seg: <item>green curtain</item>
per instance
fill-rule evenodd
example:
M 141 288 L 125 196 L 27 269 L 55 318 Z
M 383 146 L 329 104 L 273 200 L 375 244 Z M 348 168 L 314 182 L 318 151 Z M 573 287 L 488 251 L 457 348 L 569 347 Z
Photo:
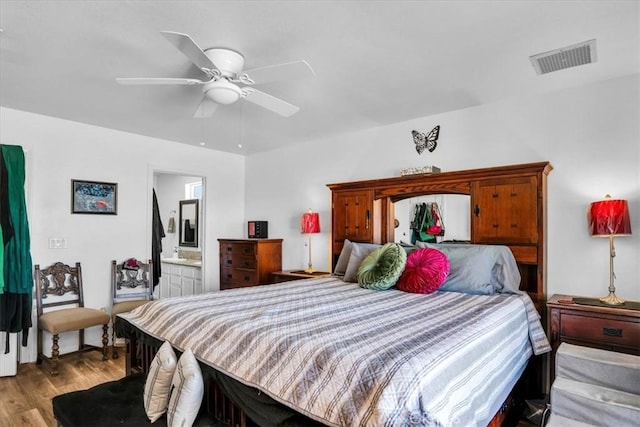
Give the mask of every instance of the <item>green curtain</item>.
M 24 188 L 25 178 L 25 162 L 24 153 L 21 146 L 2 145 L 2 152 L 8 175 L 8 200 L 11 223 L 13 227 L 14 235 L 5 245 L 4 252 L 4 291 L 32 295 L 33 282 L 32 277 L 32 261 L 30 251 L 30 239 Z
M 9 145 L 1 145 L 2 163 L 2 178 L 1 182 L 2 192 L 0 211 L 2 216 L 3 262 L 2 261 L 4 285 L 0 290 L 0 331 L 11 332 L 22 332 L 22 342 L 25 346 L 31 324 L 32 296 L 33 283 L 32 274 L 32 260 L 30 252 L 30 238 L 24 187 L 25 181 L 25 159 L 22 147 Z

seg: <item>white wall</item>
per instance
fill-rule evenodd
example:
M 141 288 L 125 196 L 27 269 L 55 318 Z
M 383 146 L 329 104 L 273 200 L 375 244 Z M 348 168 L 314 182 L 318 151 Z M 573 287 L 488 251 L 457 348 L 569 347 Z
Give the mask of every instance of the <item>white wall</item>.
M 217 238 L 242 233 L 242 218 L 244 214 L 244 175 L 245 159 L 241 156 L 97 127 L 0 107 L 0 142 L 4 144 L 21 145 L 28 153 L 29 203 L 32 258 L 34 262 L 46 266 L 57 261 L 82 263 L 86 307 L 110 307 L 110 260 L 133 256 L 151 257 L 151 191 L 153 183 L 153 169 L 189 175 L 203 176 L 206 182 L 206 214 L 205 224 L 207 247 L 203 252 L 204 259 L 203 266 L 206 290 L 218 289 L 219 275 Z M 118 215 L 75 215 L 70 213 L 71 182 L 73 178 L 118 183 Z M 48 248 L 48 237 L 65 237 L 68 248 L 55 250 Z M 75 336 L 61 336 L 61 353 L 72 350 Z M 88 343 L 100 346 L 100 330 L 90 330 L 86 338 Z M 35 354 L 31 354 L 22 361 L 35 360 Z M 30 339 L 36 335 L 33 327 Z
M 218 238 L 246 237 L 246 220 L 269 220 L 269 237 L 283 237 L 283 269 L 302 268 L 307 264 L 306 237 L 299 233 L 300 214 L 310 208 L 320 213 L 322 233 L 313 237 L 313 266 L 329 269 L 330 194 L 325 184 L 329 183 L 397 176 L 402 167 L 436 165 L 446 171 L 550 160 L 554 168 L 549 177 L 548 214 L 548 294 L 564 293 L 594 296 L 605 295 L 609 276 L 607 241 L 588 237 L 585 216 L 589 203 L 608 193 L 629 200 L 634 236 L 616 239 L 617 295 L 640 301 L 640 138 L 639 75 L 530 98 L 500 102 L 306 143 L 245 157 L 8 109 L 0 108 L 0 143 L 22 145 L 28 153 L 29 202 L 33 262 L 47 265 L 55 261 L 82 262 L 87 306 L 109 307 L 109 260 L 122 259 L 134 253 L 150 256 L 151 190 L 154 170 L 204 177 L 206 187 L 204 269 L 206 290 L 219 289 Z M 74 178 L 118 182 L 118 216 L 70 214 L 70 180 Z M 437 150 L 418 155 L 413 146 L 411 130 L 427 131 L 437 124 L 442 126 Z M 48 237 L 66 237 L 68 249 L 48 249 Z M 98 330 L 86 335 L 90 344 L 99 344 Z
M 446 171 L 544 161 L 550 161 L 554 168 L 549 177 L 548 200 L 548 294 L 563 293 L 587 296 L 605 296 L 609 282 L 608 241 L 589 237 L 587 232 L 586 213 L 590 202 L 600 199 L 607 193 L 629 200 L 634 235 L 616 239 L 616 255 L 617 295 L 627 299 L 640 300 L 640 140 L 639 75 L 634 75 L 601 83 L 523 99 L 514 99 L 311 142 L 247 157 L 246 170 L 246 218 L 268 219 L 270 237 L 283 237 L 283 269 L 301 268 L 306 265 L 305 239 L 299 232 L 299 215 L 309 207 L 320 212 L 322 233 L 314 236 L 313 266 L 317 268 L 329 269 L 330 194 L 327 183 L 398 176 L 402 168 L 435 164 Z M 411 130 L 428 131 L 436 125 L 441 126 L 437 150 L 417 155 L 412 141 Z

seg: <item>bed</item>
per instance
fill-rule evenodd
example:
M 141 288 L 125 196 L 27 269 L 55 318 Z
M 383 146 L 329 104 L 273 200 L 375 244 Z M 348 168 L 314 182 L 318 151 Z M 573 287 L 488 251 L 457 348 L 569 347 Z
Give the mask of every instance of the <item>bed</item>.
M 215 381 L 242 411 L 242 415 L 221 414 L 236 425 L 252 424 L 243 417 L 245 412 L 257 425 L 402 426 L 484 426 L 490 423 L 523 373 L 531 356 L 547 353 L 550 347 L 541 325 L 539 314 L 527 293 L 510 290 L 486 295 L 452 291 L 436 291 L 430 294 L 409 293 L 393 288 L 381 291 L 366 289 L 335 276 L 154 301 L 129 313 L 118 315 L 118 334 L 128 337 L 130 356 L 146 342 L 156 347 L 166 339 L 178 352 L 190 348 L 203 367 L 204 376 Z
M 215 417 L 237 426 L 252 425 L 282 427 L 325 425 L 334 426 L 500 426 L 516 384 L 526 382 L 526 390 L 543 391 L 544 371 L 541 356 L 551 350 L 540 321 L 546 301 L 546 182 L 552 168 L 548 161 L 526 164 L 334 184 L 327 184 L 332 193 L 331 262 L 335 276 L 225 291 L 191 297 L 154 301 L 117 319 L 118 334 L 127 338 L 127 370 L 147 369 L 158 347 L 167 339 L 178 352 L 190 348 L 199 361 L 208 384 L 205 395 L 206 408 Z M 386 290 L 363 289 L 353 281 L 359 265 L 351 263 L 347 239 L 356 245 L 394 242 L 394 202 L 415 196 L 446 193 L 470 195 L 471 235 L 469 249 L 498 254 L 490 264 L 461 262 L 462 267 L 484 265 L 483 273 L 470 268 L 450 274 L 441 289 L 427 295 L 400 291 L 398 285 Z M 466 260 L 452 255 L 449 260 Z M 501 262 L 508 269 L 495 268 Z

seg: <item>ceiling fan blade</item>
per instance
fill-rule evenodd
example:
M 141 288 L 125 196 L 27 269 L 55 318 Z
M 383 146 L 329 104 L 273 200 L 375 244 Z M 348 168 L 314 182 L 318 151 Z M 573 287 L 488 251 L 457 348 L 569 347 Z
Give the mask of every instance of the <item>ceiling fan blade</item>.
M 247 74 L 250 79 L 257 84 L 269 83 L 275 81 L 299 79 L 306 77 L 312 77 L 316 75 L 310 65 L 306 61 L 302 60 L 293 62 L 263 67 L 245 71 L 242 74 Z
M 211 117 L 215 112 L 218 106 L 219 105 L 205 96 L 204 96 L 197 108 L 194 112 L 193 117 L 196 118 L 200 118 Z
M 213 69 L 217 70 L 218 68 L 197 44 L 186 34 L 168 31 L 161 31 L 161 34 L 172 44 L 179 50 L 199 68 Z
M 298 112 L 300 108 L 285 101 L 251 87 L 242 88 L 248 92 L 245 98 L 248 101 L 274 112 L 285 117 L 289 117 Z
M 204 84 L 207 82 L 196 79 L 180 78 L 116 78 L 117 82 L 124 85 L 199 85 Z

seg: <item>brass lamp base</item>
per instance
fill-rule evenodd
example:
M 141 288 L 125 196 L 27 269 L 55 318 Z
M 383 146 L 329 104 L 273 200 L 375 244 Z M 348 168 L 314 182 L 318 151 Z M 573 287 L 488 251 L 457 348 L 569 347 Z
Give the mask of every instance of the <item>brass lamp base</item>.
M 306 269 L 305 268 L 304 272 L 310 274 L 314 273 L 319 270 L 317 270 L 310 267 Z
M 625 304 L 625 300 L 622 299 L 616 296 L 615 293 L 610 291 L 608 296 L 606 297 L 600 298 L 600 301 L 605 304 L 612 305 L 621 305 Z

